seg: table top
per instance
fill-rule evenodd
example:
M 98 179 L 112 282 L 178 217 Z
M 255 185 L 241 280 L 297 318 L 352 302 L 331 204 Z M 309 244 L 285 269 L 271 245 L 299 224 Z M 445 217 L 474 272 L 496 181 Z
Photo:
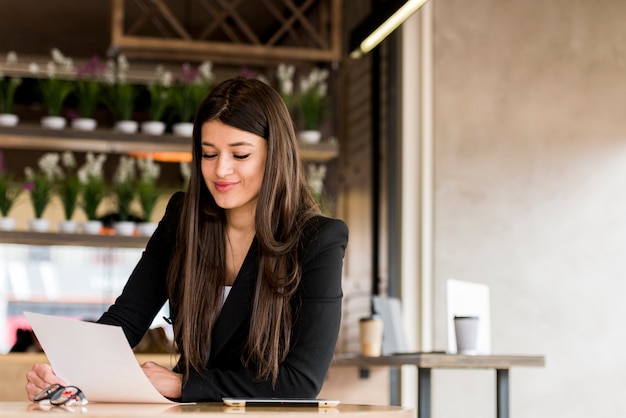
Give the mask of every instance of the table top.
M 206 403 L 173 405 L 169 404 L 133 404 L 91 403 L 82 407 L 77 406 L 66 408 L 28 402 L 0 402 L 0 416 L 5 417 L 23 418 L 42 417 L 42 413 L 49 413 L 58 416 L 59 412 L 83 417 L 118 418 L 152 417 L 156 415 L 185 416 L 192 418 L 199 417 L 223 417 L 227 414 L 243 414 L 251 418 L 259 417 L 266 418 L 278 415 L 282 418 L 310 416 L 324 414 L 339 415 L 343 418 L 359 417 L 394 418 L 412 418 L 414 414 L 414 409 L 395 406 L 380 406 L 341 404 L 335 408 L 291 407 L 228 407 L 220 403 Z
M 369 367 L 379 366 L 390 367 L 397 367 L 405 365 L 414 365 L 420 368 L 468 368 L 479 369 L 483 368 L 494 369 L 508 369 L 514 367 L 541 367 L 545 366 L 545 357 L 540 355 L 464 355 L 441 353 L 403 353 L 401 354 L 387 355 L 376 357 L 369 357 L 358 355 L 339 355 L 335 357 L 332 364 L 336 366 L 346 366 Z

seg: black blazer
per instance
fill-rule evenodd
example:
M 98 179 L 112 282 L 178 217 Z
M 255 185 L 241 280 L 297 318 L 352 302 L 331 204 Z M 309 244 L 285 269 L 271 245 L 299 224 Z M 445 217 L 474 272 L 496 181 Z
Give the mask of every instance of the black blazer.
M 242 353 L 248 333 L 259 258 L 258 243 L 254 240 L 213 330 L 210 356 L 205 370 L 200 372 L 193 370 L 184 379 L 181 401 L 221 401 L 221 397 L 236 396 L 273 397 L 317 397 L 332 359 L 340 326 L 342 293 L 341 280 L 344 253 L 348 242 L 348 228 L 342 221 L 319 216 L 312 219 L 305 227 L 299 250 L 302 272 L 302 281 L 294 301 L 297 311 L 294 321 L 291 347 L 286 360 L 281 364 L 276 387 L 272 387 L 271 381 L 257 381 L 253 370 L 246 369 L 242 363 Z M 167 299 L 166 274 L 176 240 L 176 234 L 184 193 L 177 193 L 170 199 L 164 216 L 137 264 L 121 294 L 98 322 L 121 326 L 131 346 L 135 346 L 147 331 L 155 316 Z

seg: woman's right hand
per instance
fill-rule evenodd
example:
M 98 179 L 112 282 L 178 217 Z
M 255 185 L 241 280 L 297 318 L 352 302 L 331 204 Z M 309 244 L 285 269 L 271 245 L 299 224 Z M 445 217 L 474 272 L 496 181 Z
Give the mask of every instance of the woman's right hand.
M 40 363 L 36 363 L 26 375 L 27 382 L 26 387 L 27 396 L 29 400 L 33 401 L 33 398 L 43 390 L 52 384 L 58 383 L 65 386 L 66 384 L 63 380 L 56 375 L 49 364 Z

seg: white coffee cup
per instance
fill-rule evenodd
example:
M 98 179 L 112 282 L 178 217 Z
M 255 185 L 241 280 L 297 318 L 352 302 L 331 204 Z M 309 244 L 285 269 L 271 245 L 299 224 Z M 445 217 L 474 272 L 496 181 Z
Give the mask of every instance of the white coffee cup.
M 367 318 L 361 318 L 359 322 L 359 334 L 361 354 L 364 356 L 375 357 L 382 355 L 383 323 L 382 319 L 374 317 L 369 317 Z
M 472 355 L 477 355 L 477 343 L 479 319 L 479 316 L 455 316 L 454 319 L 455 333 L 457 349 L 457 354 Z

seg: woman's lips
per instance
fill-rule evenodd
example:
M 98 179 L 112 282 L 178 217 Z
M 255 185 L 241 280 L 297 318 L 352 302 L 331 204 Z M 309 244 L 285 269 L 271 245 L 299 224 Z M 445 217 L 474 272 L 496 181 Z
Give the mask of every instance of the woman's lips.
M 238 183 L 236 182 L 214 182 L 215 187 L 218 192 L 225 192 L 230 190 L 235 187 Z

